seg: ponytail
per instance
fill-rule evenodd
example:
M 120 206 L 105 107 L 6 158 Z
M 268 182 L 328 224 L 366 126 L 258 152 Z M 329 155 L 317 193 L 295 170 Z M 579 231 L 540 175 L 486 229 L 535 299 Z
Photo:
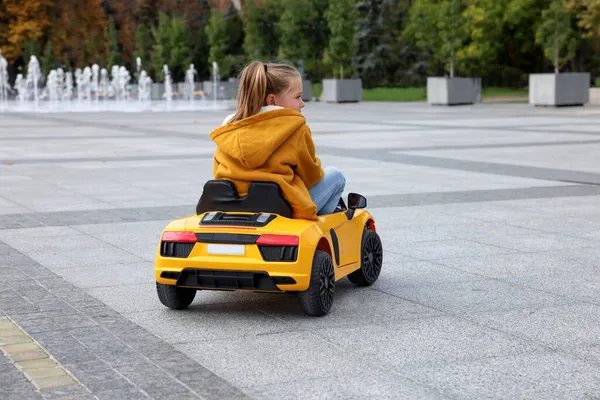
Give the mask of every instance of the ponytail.
M 240 79 L 238 95 L 238 108 L 229 122 L 235 122 L 259 113 L 262 107 L 266 105 L 266 99 L 267 95 L 272 94 L 280 95 L 289 90 L 293 76 L 294 77 L 300 76 L 299 72 L 292 66 L 285 64 L 266 64 L 260 61 L 254 61 L 245 67 L 240 75 Z

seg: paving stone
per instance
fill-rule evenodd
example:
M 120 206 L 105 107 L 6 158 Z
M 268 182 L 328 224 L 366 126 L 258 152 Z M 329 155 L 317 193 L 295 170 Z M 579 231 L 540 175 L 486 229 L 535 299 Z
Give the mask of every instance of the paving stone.
M 63 386 L 59 387 L 42 389 L 40 392 L 44 399 L 51 400 L 75 400 L 79 399 L 86 400 L 91 400 L 96 398 L 91 393 L 81 385 L 72 385 L 70 386 Z
M 31 381 L 34 386 L 39 389 L 50 388 L 65 386 L 75 385 L 77 383 L 70 376 L 66 375 L 59 375 L 61 376 L 43 377 L 35 378 Z
M 23 353 L 34 352 L 39 350 L 39 346 L 37 344 L 33 343 L 23 343 L 19 344 L 14 344 L 3 346 L 3 350 L 8 354 L 16 354 Z
M 43 359 L 48 358 L 48 354 L 41 350 L 25 352 L 20 353 L 10 354 L 8 355 L 10 359 L 14 362 L 22 361 L 31 360 Z
M 131 387 L 111 389 L 109 390 L 102 390 L 94 392 L 95 396 L 100 400 L 107 400 L 124 399 L 139 400 L 137 399 L 146 400 L 149 398 L 147 394 L 144 393 L 138 389 L 131 386 Z
M 49 358 L 44 358 L 46 359 L 29 360 L 17 362 L 16 364 L 19 368 L 26 369 L 30 369 L 49 368 L 54 367 L 57 365 L 55 361 Z
M 0 346 L 12 345 L 13 344 L 28 343 L 32 341 L 28 336 L 20 335 L 16 336 L 12 336 L 0 338 Z
M 27 377 L 31 380 L 38 380 L 44 378 L 58 377 L 67 375 L 63 369 L 57 366 L 55 367 L 45 368 L 41 368 L 25 369 L 24 372 Z

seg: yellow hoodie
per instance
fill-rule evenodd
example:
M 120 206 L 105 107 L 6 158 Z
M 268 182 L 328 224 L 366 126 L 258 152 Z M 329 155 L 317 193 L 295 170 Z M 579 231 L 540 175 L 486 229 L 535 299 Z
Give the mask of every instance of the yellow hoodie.
M 257 114 L 239 121 L 222 126 L 211 132 L 210 137 L 218 145 L 214 157 L 214 179 L 225 179 L 233 182 L 240 196 L 247 196 L 249 184 L 253 181 L 269 181 L 279 184 L 285 198 L 291 205 L 294 218 L 317 220 L 317 210 L 307 190 L 322 179 L 323 172 L 320 159 L 315 156 L 315 149 L 310 130 L 302 114 L 292 109 L 278 109 Z

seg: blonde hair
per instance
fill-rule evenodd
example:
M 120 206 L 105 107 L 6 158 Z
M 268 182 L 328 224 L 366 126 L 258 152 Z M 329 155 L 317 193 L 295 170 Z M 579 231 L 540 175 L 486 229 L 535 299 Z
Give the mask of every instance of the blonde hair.
M 235 122 L 259 113 L 262 107 L 266 105 L 266 99 L 269 94 L 283 95 L 290 89 L 292 78 L 296 77 L 300 77 L 300 73 L 292 66 L 282 63 L 264 63 L 260 61 L 254 61 L 245 67 L 241 73 L 240 78 L 237 110 L 229 122 Z

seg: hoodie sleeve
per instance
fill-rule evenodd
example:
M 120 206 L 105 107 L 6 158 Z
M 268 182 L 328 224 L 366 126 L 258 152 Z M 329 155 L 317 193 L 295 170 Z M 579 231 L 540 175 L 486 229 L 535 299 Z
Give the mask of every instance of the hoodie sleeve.
M 321 161 L 315 154 L 315 147 L 310 130 L 306 125 L 301 131 L 298 144 L 298 159 L 296 167 L 296 173 L 302 180 L 308 189 L 309 189 L 321 180 L 324 174 L 324 172 L 321 166 Z
M 213 157 L 213 176 L 216 177 L 217 175 L 217 171 L 220 164 L 218 160 L 217 161 L 216 153 Z

